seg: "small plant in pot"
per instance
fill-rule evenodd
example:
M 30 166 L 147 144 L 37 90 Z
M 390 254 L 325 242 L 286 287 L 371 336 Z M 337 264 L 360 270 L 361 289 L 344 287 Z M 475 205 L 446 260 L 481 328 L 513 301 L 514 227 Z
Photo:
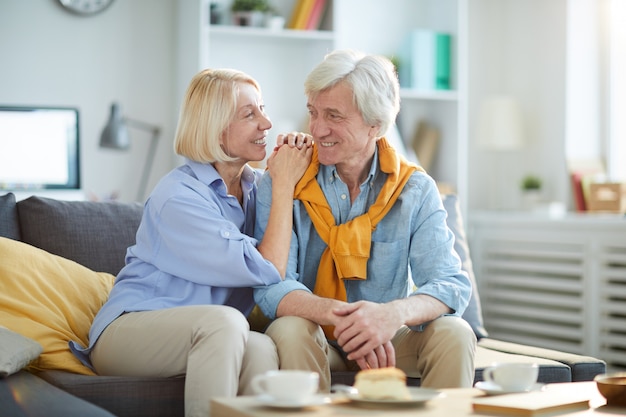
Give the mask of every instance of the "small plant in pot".
M 523 191 L 538 191 L 540 190 L 542 185 L 542 181 L 539 177 L 532 175 L 528 175 L 523 178 L 521 183 L 521 187 Z
M 233 13 L 233 24 L 240 26 L 263 26 L 266 13 L 270 12 L 271 8 L 267 0 L 235 0 L 232 5 L 231 10 Z
M 520 186 L 523 194 L 524 206 L 528 209 L 533 209 L 539 202 L 540 204 L 541 196 L 542 181 L 540 177 L 533 175 L 526 175 L 522 180 Z

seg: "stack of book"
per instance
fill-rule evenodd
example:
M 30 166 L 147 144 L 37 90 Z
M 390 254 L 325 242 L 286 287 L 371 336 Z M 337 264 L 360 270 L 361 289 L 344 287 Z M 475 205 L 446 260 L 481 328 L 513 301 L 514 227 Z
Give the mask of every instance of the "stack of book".
M 589 204 L 591 197 L 590 189 L 592 184 L 598 182 L 604 182 L 606 175 L 606 171 L 603 162 L 598 158 L 587 158 L 583 159 L 569 159 L 567 161 L 571 182 L 574 207 L 579 212 L 585 212 L 590 210 Z
M 398 62 L 398 74 L 401 87 L 425 90 L 451 90 L 451 34 L 422 29 L 418 29 L 410 32 L 403 42 L 397 56 Z
M 327 0 L 297 0 L 290 20 L 287 27 L 290 29 L 301 30 L 319 30 L 326 7 Z

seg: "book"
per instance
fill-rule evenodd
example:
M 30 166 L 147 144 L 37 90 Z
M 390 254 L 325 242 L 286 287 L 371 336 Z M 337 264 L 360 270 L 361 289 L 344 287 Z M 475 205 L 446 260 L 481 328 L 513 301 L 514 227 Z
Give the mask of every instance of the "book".
M 422 120 L 418 122 L 418 123 L 415 135 L 413 139 L 412 146 L 417 158 L 419 164 L 427 173 L 431 168 L 438 149 L 440 134 L 436 128 L 426 121 Z
M 304 0 L 298 0 L 293 9 L 290 19 L 288 23 L 287 28 L 291 29 L 295 29 L 300 14 L 304 3 Z
M 298 15 L 295 22 L 293 29 L 301 30 L 305 29 L 310 16 L 314 5 L 316 0 L 300 0 L 302 4 L 298 11 Z
M 436 56 L 435 61 L 435 88 L 441 90 L 449 90 L 451 85 L 450 78 L 451 69 L 450 71 L 451 47 L 451 36 L 446 33 L 436 33 L 435 38 L 435 52 Z
M 401 87 L 408 88 L 414 88 L 422 90 L 450 89 L 451 59 L 451 34 L 422 29 L 417 29 L 410 32 L 401 44 L 400 49 L 397 55 L 398 61 L 398 74 Z
M 319 30 L 320 26 L 325 10 L 326 6 L 326 0 L 315 0 L 313 7 L 305 27 L 306 30 Z
M 574 206 L 577 212 L 582 212 L 586 211 L 586 202 L 583 190 L 582 181 L 582 174 L 578 172 L 572 172 L 570 175 L 571 178 L 572 190 L 574 201 Z
M 535 391 L 537 392 L 520 393 L 478 398 L 473 401 L 472 406 L 474 411 L 480 413 L 494 413 L 500 415 L 525 416 L 539 416 L 547 414 L 553 415 L 559 413 L 572 412 L 570 411 L 589 409 L 589 404 L 590 396 L 583 396 L 564 393 L 544 391 Z
M 606 178 L 606 173 L 603 162 L 598 158 L 570 158 L 567 162 L 572 190 L 574 209 L 579 212 L 583 212 L 588 210 L 589 203 L 590 183 L 602 181 Z

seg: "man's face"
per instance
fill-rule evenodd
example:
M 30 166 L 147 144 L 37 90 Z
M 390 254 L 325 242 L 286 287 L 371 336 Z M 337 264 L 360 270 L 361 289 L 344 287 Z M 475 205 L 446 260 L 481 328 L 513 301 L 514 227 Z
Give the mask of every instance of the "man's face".
M 318 147 L 318 155 L 320 163 L 326 165 L 338 165 L 342 164 L 357 165 L 368 163 L 370 158 L 374 154 L 377 128 L 366 124 L 353 101 L 352 91 L 346 83 L 339 83 L 333 87 L 309 98 L 307 105 L 310 114 L 309 129 Z

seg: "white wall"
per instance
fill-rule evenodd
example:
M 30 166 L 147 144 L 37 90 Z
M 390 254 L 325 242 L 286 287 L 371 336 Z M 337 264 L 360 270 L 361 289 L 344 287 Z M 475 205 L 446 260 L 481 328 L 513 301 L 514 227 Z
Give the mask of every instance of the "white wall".
M 89 17 L 78 17 L 63 10 L 56 0 L 0 0 L 0 103 L 8 105 L 58 105 L 79 107 L 81 114 L 81 165 L 83 189 L 101 198 L 118 191 L 120 200 L 131 201 L 135 199 L 150 137 L 148 133 L 130 128 L 131 148 L 127 153 L 99 148 L 98 143 L 101 130 L 107 120 L 110 104 L 114 100 L 120 103 L 127 117 L 159 125 L 163 130 L 148 186 L 149 190 L 173 165 L 172 143 L 177 115 L 177 108 L 174 97 L 175 77 L 176 3 L 171 0 L 117 0 L 103 13 Z
M 0 104 L 76 105 L 81 111 L 81 167 L 84 190 L 102 197 L 118 190 L 122 201 L 134 201 L 149 139 L 145 132 L 130 130 L 133 138 L 131 151 L 123 153 L 98 148 L 98 140 L 112 100 L 120 101 L 127 116 L 163 126 L 163 132 L 148 189 L 180 160 L 173 157 L 172 144 L 178 110 L 179 93 L 175 74 L 184 52 L 177 50 L 177 0 L 116 0 L 104 13 L 91 17 L 77 17 L 66 12 L 53 0 L 0 0 Z M 520 207 L 519 181 L 525 174 L 533 173 L 545 178 L 546 198 L 567 203 L 571 200 L 565 160 L 565 128 L 567 0 L 470 0 L 469 5 L 469 80 L 469 210 L 489 208 L 493 195 L 511 208 Z M 476 127 L 481 100 L 491 94 L 510 94 L 518 99 L 524 112 L 528 142 L 524 149 L 511 153 L 497 153 L 480 148 Z M 494 167 L 502 170 L 494 175 L 500 188 L 493 190 Z
M 469 43 L 468 47 L 469 63 L 469 210 L 491 208 L 494 198 L 500 203 L 500 208 L 511 209 L 520 208 L 521 201 L 519 182 L 527 174 L 536 174 L 544 179 L 546 199 L 570 204 L 570 193 L 564 153 L 565 149 L 566 25 L 567 0 L 471 0 L 469 10 Z M 526 144 L 522 149 L 515 151 L 492 151 L 480 147 L 477 132 L 480 103 L 489 95 L 511 95 L 517 99 L 523 112 Z

